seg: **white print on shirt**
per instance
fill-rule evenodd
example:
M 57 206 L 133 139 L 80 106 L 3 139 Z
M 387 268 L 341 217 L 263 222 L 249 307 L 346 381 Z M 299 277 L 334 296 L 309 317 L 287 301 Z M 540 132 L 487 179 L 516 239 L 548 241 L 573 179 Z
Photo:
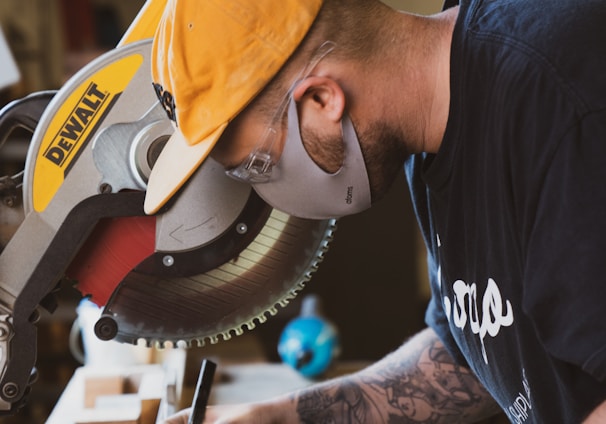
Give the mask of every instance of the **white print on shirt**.
M 443 301 L 445 313 L 449 322 L 453 322 L 457 328 L 464 330 L 468 321 L 473 334 L 479 335 L 482 348 L 483 359 L 487 365 L 488 360 L 484 342 L 486 334 L 494 338 L 498 335 L 501 327 L 511 326 L 514 321 L 512 306 L 508 299 L 505 304 L 507 313 L 503 314 L 503 302 L 499 287 L 493 279 L 489 278 L 487 286 L 482 299 L 482 316 L 478 314 L 477 287 L 476 283 L 468 284 L 462 280 L 458 280 L 453 283 L 453 300 L 444 295 Z M 438 283 L 442 286 L 441 266 L 438 266 Z M 436 235 L 436 239 L 439 249 L 441 246 L 440 235 Z
M 511 326 L 514 321 L 512 306 L 509 300 L 505 301 L 506 312 L 503 314 L 503 302 L 499 287 L 493 279 L 489 278 L 487 286 L 482 299 L 482 315 L 478 314 L 477 287 L 476 283 L 468 284 L 461 280 L 455 281 L 453 285 L 454 294 L 452 301 L 445 295 L 443 299 L 445 313 L 449 321 L 454 323 L 457 328 L 464 330 L 468 322 L 473 333 L 479 336 L 482 348 L 483 359 L 487 365 L 488 361 L 484 341 L 487 334 L 494 338 L 498 335 L 501 327 Z M 441 266 L 438 270 L 438 278 L 441 283 Z
M 532 410 L 532 406 L 530 386 L 526 376 L 525 369 L 522 370 L 523 378 L 522 382 L 525 393 L 519 392 L 512 404 L 507 408 L 506 412 L 510 421 L 513 423 L 520 424 L 524 423 L 529 417 L 529 410 Z

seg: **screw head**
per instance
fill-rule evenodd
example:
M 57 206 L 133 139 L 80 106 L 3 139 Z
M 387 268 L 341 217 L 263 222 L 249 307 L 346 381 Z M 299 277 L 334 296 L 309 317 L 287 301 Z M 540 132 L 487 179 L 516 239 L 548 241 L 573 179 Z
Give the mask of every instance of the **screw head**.
M 236 231 L 237 233 L 242 235 L 247 233 L 248 229 L 247 225 L 244 223 L 238 223 L 236 227 Z
M 173 265 L 174 265 L 175 261 L 173 256 L 169 255 L 167 255 L 163 257 L 162 261 L 164 266 L 169 267 Z
M 99 187 L 99 193 L 102 194 L 108 194 L 112 193 L 113 188 L 112 187 L 109 183 L 102 183 Z
M 19 387 L 16 383 L 10 382 L 4 385 L 2 389 L 2 392 L 5 397 L 9 399 L 13 398 L 17 396 L 19 392 Z

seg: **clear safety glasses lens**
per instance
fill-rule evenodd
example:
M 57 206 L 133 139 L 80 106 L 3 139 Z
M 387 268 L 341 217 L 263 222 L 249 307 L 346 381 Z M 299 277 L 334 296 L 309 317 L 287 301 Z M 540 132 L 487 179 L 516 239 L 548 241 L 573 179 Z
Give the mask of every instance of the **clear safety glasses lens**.
M 264 150 L 256 147 L 239 166 L 225 171 L 227 175 L 233 178 L 244 182 L 255 183 L 260 183 L 268 181 L 271 175 L 272 167 L 274 162 L 273 160 L 271 151 Z M 269 128 L 264 138 L 277 136 L 277 132 L 273 128 Z M 262 146 L 266 143 L 261 143 L 260 146 Z
M 278 137 L 278 132 L 276 128 L 282 128 L 282 121 L 287 109 L 293 89 L 298 83 L 307 78 L 322 59 L 335 48 L 336 44 L 331 41 L 326 41 L 320 46 L 307 66 L 303 68 L 296 78 L 284 99 L 281 102 L 274 115 L 268 128 L 256 146 L 242 163 L 233 169 L 226 170 L 226 174 L 233 178 L 244 182 L 253 183 L 261 183 L 266 182 L 271 178 L 272 168 L 277 160 L 273 151 L 275 141 Z

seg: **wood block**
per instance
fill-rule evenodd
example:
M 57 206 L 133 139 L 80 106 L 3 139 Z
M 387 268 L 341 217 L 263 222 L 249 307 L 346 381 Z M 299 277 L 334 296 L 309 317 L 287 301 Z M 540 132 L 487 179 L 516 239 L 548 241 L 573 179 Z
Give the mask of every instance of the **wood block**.
M 108 376 L 86 376 L 84 384 L 84 408 L 93 408 L 95 405 L 97 397 L 107 395 L 118 395 L 124 393 L 124 377 L 121 375 L 112 375 Z
M 150 372 L 143 374 L 139 384 L 137 394 L 141 402 L 141 424 L 155 424 L 161 400 L 163 398 L 166 384 L 165 383 L 165 374 L 161 369 L 156 372 Z
M 140 399 L 141 405 L 140 424 L 155 424 L 159 410 L 161 399 L 157 399 Z

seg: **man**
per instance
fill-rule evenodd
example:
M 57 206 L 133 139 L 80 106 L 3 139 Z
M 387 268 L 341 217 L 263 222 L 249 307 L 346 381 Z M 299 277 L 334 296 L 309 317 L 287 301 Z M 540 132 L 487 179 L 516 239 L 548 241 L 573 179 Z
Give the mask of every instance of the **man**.
M 425 317 L 430 327 L 372 366 L 357 373 L 258 404 L 208 408 L 206 423 L 311 423 L 474 422 L 502 411 L 514 423 L 606 423 L 606 285 L 602 283 L 603 253 L 606 249 L 606 165 L 606 29 L 606 3 L 596 0 L 468 0 L 435 16 L 423 17 L 397 12 L 373 0 L 309 0 L 201 1 L 176 0 L 170 3 L 155 40 L 153 75 L 156 89 L 177 129 L 152 170 L 146 201 L 147 213 L 157 212 L 209 154 L 225 166 L 230 175 L 248 182 L 274 207 L 303 217 L 320 218 L 356 213 L 380 199 L 404 163 L 418 219 L 427 243 L 433 297 Z M 187 410 L 168 422 L 186 422 Z

